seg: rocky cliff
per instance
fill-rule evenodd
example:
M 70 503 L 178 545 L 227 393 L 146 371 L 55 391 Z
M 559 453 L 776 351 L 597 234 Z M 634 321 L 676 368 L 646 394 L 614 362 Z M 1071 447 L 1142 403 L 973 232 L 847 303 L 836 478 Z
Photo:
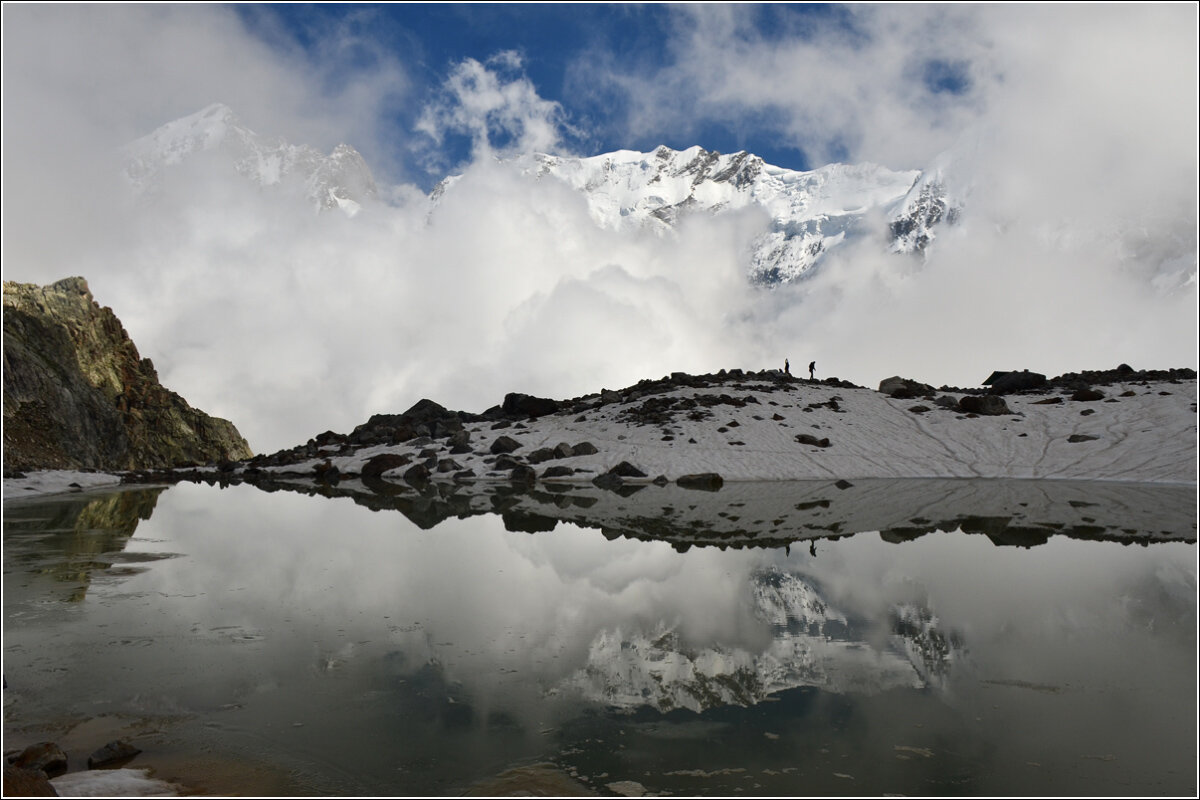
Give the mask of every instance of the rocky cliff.
M 143 359 L 112 310 L 95 302 L 85 280 L 76 276 L 44 287 L 7 282 L 3 286 L 3 462 L 5 471 L 44 468 L 120 470 L 170 467 L 246 458 L 253 453 L 231 422 L 204 414 L 161 385 L 151 359 Z

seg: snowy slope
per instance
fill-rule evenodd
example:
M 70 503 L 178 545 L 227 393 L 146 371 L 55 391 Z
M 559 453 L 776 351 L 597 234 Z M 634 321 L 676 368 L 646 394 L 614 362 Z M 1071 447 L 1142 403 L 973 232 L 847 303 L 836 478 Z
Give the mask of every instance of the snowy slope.
M 498 436 L 508 436 L 519 444 L 518 457 L 545 448 L 590 442 L 599 452 L 548 461 L 538 467 L 565 466 L 577 471 L 565 481 L 586 482 L 626 460 L 650 477 L 716 472 L 728 480 L 810 480 L 876 478 L 1000 478 L 1106 480 L 1195 484 L 1197 381 L 1163 382 L 1132 381 L 1104 387 L 1105 400 L 1079 403 L 1057 393 L 1007 396 L 1010 414 L 977 417 L 922 401 L 897 399 L 870 389 L 837 387 L 809 381 L 778 381 L 776 374 L 758 373 L 738 383 L 700 389 L 680 388 L 650 397 L 628 394 L 613 402 L 581 398 L 585 413 L 572 410 L 494 430 L 491 422 L 467 422 L 472 451 L 451 456 L 461 470 L 473 470 L 476 479 L 508 481 L 508 470 L 495 468 L 488 448 Z M 429 441 L 408 444 L 370 446 L 342 456 L 336 447 L 293 465 L 266 468 L 273 472 L 312 475 L 314 466 L 326 459 L 343 474 L 358 474 L 369 459 L 385 451 L 405 455 L 416 464 Z M 675 413 L 663 424 L 645 424 L 632 416 L 649 401 L 682 409 L 686 401 L 711 396 L 717 404 Z M 830 440 L 826 447 L 800 443 L 799 435 Z M 399 479 L 406 467 L 383 473 Z
M 211 158 L 218 168 L 227 166 L 260 187 L 287 187 L 302 194 L 319 210 L 339 208 L 352 216 L 367 201 L 378 196 L 377 188 L 370 171 L 361 155 L 349 145 L 340 144 L 327 156 L 307 145 L 293 145 L 280 138 L 262 136 L 244 127 L 230 108 L 221 104 L 214 104 L 194 114 L 169 123 L 122 148 L 126 160 L 125 177 L 138 192 L 152 195 L 160 190 L 164 174 L 169 169 L 203 157 Z

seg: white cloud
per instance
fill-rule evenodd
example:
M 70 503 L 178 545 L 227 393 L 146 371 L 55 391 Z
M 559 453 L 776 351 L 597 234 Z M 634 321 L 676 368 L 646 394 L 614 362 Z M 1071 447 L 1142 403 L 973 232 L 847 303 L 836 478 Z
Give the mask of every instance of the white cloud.
M 562 152 L 563 133 L 571 131 L 560 103 L 543 99 L 522 71 L 522 57 L 514 51 L 503 51 L 483 63 L 468 57 L 454 67 L 444 83 L 439 97 L 427 105 L 415 127 L 440 146 L 448 133 L 465 135 L 471 139 L 471 157 L 478 158 L 533 152 Z M 436 168 L 445 168 L 445 164 L 435 159 Z

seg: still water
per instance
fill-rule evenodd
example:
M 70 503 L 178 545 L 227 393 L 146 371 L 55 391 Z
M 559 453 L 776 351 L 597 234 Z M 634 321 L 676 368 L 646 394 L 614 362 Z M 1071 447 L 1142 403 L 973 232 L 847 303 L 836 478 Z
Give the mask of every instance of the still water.
M 133 763 L 202 793 L 375 795 L 534 792 L 717 795 L 959 795 L 1196 794 L 1197 584 L 1195 488 L 956 482 L 876 482 L 847 492 L 828 484 L 752 484 L 710 493 L 651 487 L 629 499 L 610 493 L 420 498 L 363 486 L 337 497 L 189 485 L 6 504 L 4 511 L 4 748 L 51 740 L 66 748 L 77 770 L 93 749 L 124 737 L 145 751 Z

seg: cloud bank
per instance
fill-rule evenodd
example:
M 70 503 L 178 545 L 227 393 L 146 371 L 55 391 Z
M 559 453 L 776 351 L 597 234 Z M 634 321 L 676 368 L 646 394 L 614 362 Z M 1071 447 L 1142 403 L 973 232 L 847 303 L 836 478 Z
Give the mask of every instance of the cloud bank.
M 545 98 L 522 71 L 522 56 L 507 50 L 453 63 L 424 91 L 405 55 L 373 37 L 370 17 L 352 15 L 310 47 L 225 9 L 181 6 L 4 7 L 4 278 L 43 283 L 82 273 L 101 304 L 111 305 L 166 384 L 203 410 L 232 419 L 258 452 L 290 446 L 326 429 L 348 430 L 375 412 L 399 412 L 424 396 L 477 412 L 515 391 L 564 397 L 679 371 L 774 367 L 817 359 L 819 377 L 834 374 L 869 386 L 896 372 L 937 384 L 975 385 L 994 368 L 1028 368 L 1049 373 L 1127 363 L 1137 367 L 1196 366 L 1197 60 L 1195 10 L 1186 6 L 856 8 L 767 29 L 760 10 L 680 8 L 667 32 L 665 63 L 633 73 L 597 51 L 580 52 L 567 79 L 622 98 L 620 114 L 600 122 L 638 137 L 745 121 L 819 159 L 872 160 L 894 168 L 942 167 L 947 185 L 966 204 L 960 224 L 943 232 L 924 261 L 886 255 L 883 239 L 844 249 L 809 280 L 770 292 L 748 287 L 740 259 L 767 219 L 752 212 L 686 220 L 670 237 L 605 231 L 590 220 L 583 197 L 556 183 L 532 180 L 497 158 L 531 150 L 576 150 L 588 136 L 565 103 Z M 342 140 L 361 150 L 385 188 L 383 201 L 352 218 L 320 214 L 217 170 L 182 170 L 155 204 L 137 203 L 117 179 L 116 147 L 215 101 L 227 102 L 255 131 L 328 150 Z M 440 162 L 462 174 L 436 206 L 404 179 Z M 454 164 L 442 146 L 451 137 L 469 138 L 471 158 Z M 404 114 L 417 122 L 408 130 L 393 123 Z

